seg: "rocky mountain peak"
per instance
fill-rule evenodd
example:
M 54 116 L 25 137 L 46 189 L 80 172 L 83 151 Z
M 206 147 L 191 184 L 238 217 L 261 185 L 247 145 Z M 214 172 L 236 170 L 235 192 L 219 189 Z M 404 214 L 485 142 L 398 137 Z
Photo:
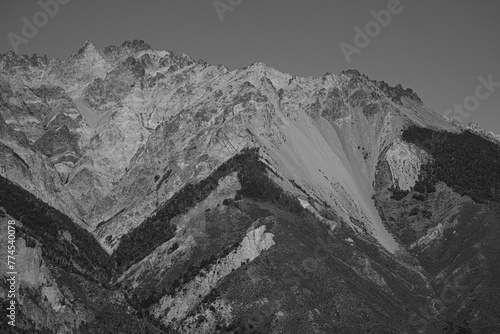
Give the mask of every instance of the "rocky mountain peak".
M 342 71 L 341 75 L 348 77 L 350 82 L 358 83 L 362 85 L 373 84 L 384 94 L 395 102 L 400 103 L 403 96 L 417 102 L 422 103 L 422 101 L 418 95 L 410 88 L 405 88 L 400 84 L 395 86 L 391 86 L 384 81 L 380 81 L 372 80 L 366 75 L 361 73 L 355 69 L 347 69 L 349 70 Z
M 119 47 L 124 48 L 132 50 L 136 52 L 147 50 L 152 50 L 151 46 L 149 44 L 142 40 L 134 39 L 135 40 L 128 41 L 124 41 Z
M 111 64 L 118 64 L 124 61 L 128 57 L 137 55 L 139 53 L 149 51 L 153 51 L 150 45 L 145 42 L 141 40 L 132 40 L 130 41 L 125 41 L 119 46 L 107 46 L 101 51 L 101 55 Z
M 354 69 L 346 69 L 348 70 L 343 70 L 340 74 L 351 78 L 366 77 L 365 75 L 360 73 L 358 70 Z
M 0 68 L 7 71 L 17 68 L 27 71 L 31 68 L 46 67 L 49 63 L 49 59 L 45 56 L 38 56 L 37 54 L 33 54 L 31 57 L 25 54 L 17 54 L 12 51 L 10 51 L 4 54 L 0 54 Z
M 78 59 L 87 57 L 91 57 L 97 54 L 98 54 L 98 52 L 95 46 L 92 42 L 87 40 L 84 44 L 76 53 L 71 56 L 70 55 L 70 59 Z

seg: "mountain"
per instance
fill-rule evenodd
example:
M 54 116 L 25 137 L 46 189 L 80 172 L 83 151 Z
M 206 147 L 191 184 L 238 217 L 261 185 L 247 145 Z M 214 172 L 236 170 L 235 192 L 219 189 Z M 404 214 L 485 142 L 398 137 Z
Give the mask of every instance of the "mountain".
M 136 40 L 98 50 L 90 41 L 66 60 L 6 53 L 0 55 L 0 195 L 2 243 L 7 241 L 8 221 L 16 220 L 17 306 L 16 329 L 2 319 L 1 329 L 7 333 L 496 333 L 500 331 L 500 287 L 499 256 L 500 145 L 476 128 L 467 128 L 432 111 L 411 89 L 372 80 L 355 70 L 309 78 L 290 76 L 258 62 L 234 71 L 167 51 L 156 51 L 143 41 Z M 9 281 L 4 279 L 0 295 L 5 309 L 9 304 Z M 9 271 L 2 261 L 2 273 Z

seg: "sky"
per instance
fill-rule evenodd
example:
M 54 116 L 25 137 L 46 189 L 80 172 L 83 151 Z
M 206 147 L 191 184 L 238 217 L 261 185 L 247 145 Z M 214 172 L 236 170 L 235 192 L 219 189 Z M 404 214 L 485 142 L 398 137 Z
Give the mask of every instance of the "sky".
M 14 49 L 20 53 L 46 55 L 51 58 L 65 59 L 75 52 L 88 40 L 94 43 L 99 50 L 110 45 L 120 45 L 124 40 L 142 39 L 158 50 L 168 50 L 178 54 L 183 52 L 212 64 L 223 64 L 232 70 L 257 62 L 262 62 L 283 72 L 299 76 L 320 76 L 328 72 L 337 74 L 346 69 L 356 69 L 373 79 L 385 81 L 394 86 L 398 84 L 411 88 L 419 95 L 425 104 L 438 112 L 461 120 L 466 123 L 473 122 L 490 131 L 500 134 L 500 0 L 337 0 L 71 0 L 2 0 L 0 4 L 0 54 Z M 24 26 L 33 24 L 37 31 L 30 31 Z M 58 7 L 42 5 L 59 1 Z M 43 6 L 50 15 L 43 14 Z

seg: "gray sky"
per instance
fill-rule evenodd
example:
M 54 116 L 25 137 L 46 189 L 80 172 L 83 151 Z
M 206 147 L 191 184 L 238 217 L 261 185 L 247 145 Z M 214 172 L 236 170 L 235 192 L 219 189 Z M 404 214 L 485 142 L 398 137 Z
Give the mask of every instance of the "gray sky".
M 155 49 L 184 53 L 213 64 L 223 64 L 232 69 L 260 61 L 281 71 L 300 76 L 320 76 L 327 72 L 336 73 L 349 68 L 354 68 L 374 79 L 383 80 L 392 85 L 401 84 L 417 92 L 426 105 L 441 113 L 457 104 L 467 105 L 470 111 L 466 117 L 452 110 L 449 116 L 458 115 L 466 122 L 476 122 L 487 129 L 500 134 L 500 0 L 400 0 L 399 6 L 392 0 L 339 0 L 216 0 L 221 4 L 231 7 L 219 16 L 211 0 L 57 0 L 68 4 L 61 5 L 57 14 L 43 22 L 43 16 L 35 14 L 43 9 L 36 0 L 2 0 L 0 4 L 0 53 L 14 49 L 7 34 L 14 33 L 23 38 L 23 16 L 32 23 L 34 14 L 39 20 L 38 32 L 18 45 L 19 53 L 35 53 L 63 59 L 75 52 L 89 39 L 99 48 L 111 45 L 120 45 L 124 40 L 143 39 Z M 366 24 L 375 20 L 370 11 L 386 10 L 392 3 L 394 7 L 390 23 L 384 26 L 371 24 L 372 31 L 369 44 L 358 48 L 357 53 L 351 54 L 349 64 L 340 47 L 342 41 L 355 47 L 355 26 L 365 31 Z M 487 80 L 490 74 L 497 86 L 476 89 L 481 83 L 479 76 Z

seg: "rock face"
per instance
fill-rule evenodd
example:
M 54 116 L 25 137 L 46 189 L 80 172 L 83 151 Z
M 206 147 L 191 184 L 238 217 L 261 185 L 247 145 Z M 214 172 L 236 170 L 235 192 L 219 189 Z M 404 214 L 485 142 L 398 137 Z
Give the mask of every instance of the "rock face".
M 220 282 L 224 278 L 230 273 L 249 261 L 253 260 L 263 252 L 275 244 L 271 233 L 265 233 L 266 225 L 260 227 L 248 232 L 237 249 L 229 254 L 207 270 L 200 272 L 201 277 L 196 276 L 193 280 L 185 285 L 186 293 L 179 293 L 173 298 L 168 296 L 161 299 L 156 307 L 152 311 L 156 318 L 161 318 L 167 324 L 171 323 L 174 319 L 183 319 L 187 316 L 188 312 L 194 309 Z
M 67 60 L 50 60 L 45 57 L 17 55 L 11 52 L 0 55 L 0 175 L 62 213 L 93 236 L 113 260 L 126 251 L 149 249 L 134 261 L 117 261 L 103 287 L 116 301 L 113 309 L 127 308 L 136 321 L 128 327 L 145 325 L 183 333 L 216 333 L 235 329 L 268 332 L 386 332 L 415 331 L 415 318 L 407 319 L 420 308 L 422 300 L 434 298 L 453 268 L 442 263 L 435 273 L 426 260 L 438 246 L 447 243 L 465 204 L 478 205 L 463 199 L 455 186 L 439 183 L 435 192 L 416 193 L 434 159 L 427 146 L 405 141 L 402 135 L 409 127 L 420 127 L 442 133 L 462 134 L 464 127 L 435 113 L 411 90 L 370 79 L 354 70 L 312 78 L 301 78 L 282 73 L 259 62 L 234 71 L 167 51 L 155 51 L 145 42 L 136 40 L 98 50 L 90 41 Z M 33 316 L 32 323 L 51 328 L 61 323 L 60 332 L 75 333 L 76 327 L 90 331 L 98 329 L 96 313 L 82 303 L 82 313 L 72 311 L 72 319 L 88 323 L 72 326 L 63 325 L 62 287 L 46 284 L 47 270 L 68 271 L 62 264 L 48 261 L 37 249 L 20 246 L 20 256 L 27 259 L 21 283 L 41 292 L 49 301 L 43 305 L 57 314 L 50 326 Z M 73 245 L 76 237 L 62 228 L 55 238 Z M 242 152 L 258 149 L 258 158 L 241 158 Z M 495 136 L 473 129 L 484 138 L 495 143 Z M 433 324 L 428 332 L 439 332 L 438 325 Z M 282 272 L 291 273 L 293 279 L 280 277 Z M 18 208 L 4 208 L 16 213 L 22 221 Z M 148 247 L 152 237 L 162 241 Z M 248 288 L 237 290 L 235 284 L 245 284 Z M 441 321 L 439 315 L 423 322 Z M 450 310 L 447 320 L 457 321 Z M 322 304 L 327 295 L 332 304 Z M 336 277 L 337 288 L 329 277 Z M 325 249 L 317 253 L 318 244 Z M 298 304 L 308 308 L 301 312 Z
M 390 146 L 386 154 L 386 159 L 389 165 L 392 178 L 392 183 L 403 190 L 409 190 L 414 187 L 419 178 L 421 165 L 426 162 L 425 156 L 422 153 L 418 154 L 415 148 L 396 138 L 394 145 Z

